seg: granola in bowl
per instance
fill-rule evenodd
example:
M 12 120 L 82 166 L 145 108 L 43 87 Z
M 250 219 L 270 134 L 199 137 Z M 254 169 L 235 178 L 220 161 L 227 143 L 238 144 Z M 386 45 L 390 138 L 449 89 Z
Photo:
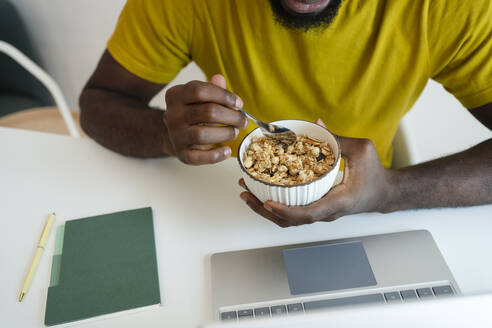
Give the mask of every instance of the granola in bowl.
M 334 155 L 328 143 L 315 140 L 301 133 L 294 144 L 288 146 L 264 137 L 259 137 L 253 138 L 251 143 L 246 150 L 243 159 L 243 164 L 247 171 L 254 177 L 268 183 L 287 186 L 302 184 L 310 182 L 319 178 L 329 171 L 333 166 L 336 160 Z

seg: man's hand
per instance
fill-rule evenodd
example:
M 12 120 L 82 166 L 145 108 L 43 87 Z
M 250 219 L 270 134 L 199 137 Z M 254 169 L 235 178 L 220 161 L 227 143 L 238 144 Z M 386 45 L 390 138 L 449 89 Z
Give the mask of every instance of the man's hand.
M 227 147 L 212 147 L 215 144 L 233 140 L 237 137 L 239 129 L 244 129 L 248 123 L 247 119 L 237 110 L 243 107 L 243 101 L 236 95 L 226 89 L 225 80 L 222 75 L 214 75 L 209 83 L 197 81 L 192 81 L 183 85 L 179 85 L 169 89 L 166 94 L 167 109 L 162 117 L 167 128 L 169 140 L 168 153 L 177 157 L 185 163 L 195 165 L 216 163 L 224 160 L 231 156 L 231 149 Z
M 306 206 L 289 206 L 273 201 L 268 201 L 263 204 L 251 192 L 243 192 L 240 196 L 252 210 L 282 227 L 294 226 L 313 223 L 319 221 L 332 221 L 342 216 L 363 212 L 384 211 L 385 207 L 385 201 L 389 192 L 389 181 L 391 177 L 391 171 L 383 168 L 373 143 L 367 139 L 348 138 L 339 136 L 338 138 L 345 163 L 344 177 L 342 183 L 334 187 L 321 199 Z M 243 188 L 247 189 L 243 179 L 238 182 Z M 325 126 L 319 118 L 316 123 Z
M 80 97 L 81 119 L 81 126 L 88 135 L 102 145 L 124 155 L 145 158 L 175 156 L 184 162 L 195 165 L 218 162 L 230 156 L 231 151 L 229 147 L 214 147 L 214 144 L 235 139 L 238 130 L 247 127 L 247 119 L 236 109 L 242 107 L 242 99 L 227 90 L 224 76 L 214 75 L 209 83 L 194 81 L 171 88 L 166 93 L 167 111 L 149 107 L 150 100 L 166 85 L 149 82 L 128 71 L 113 58 L 107 49 L 101 58 L 96 70 L 87 83 Z

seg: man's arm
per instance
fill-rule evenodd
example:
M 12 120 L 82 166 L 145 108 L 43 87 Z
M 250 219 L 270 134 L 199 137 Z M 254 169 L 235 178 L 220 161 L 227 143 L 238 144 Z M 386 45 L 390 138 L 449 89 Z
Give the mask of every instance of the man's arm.
M 487 140 L 463 152 L 410 167 L 395 170 L 383 168 L 373 143 L 369 140 L 339 137 L 342 155 L 345 161 L 344 179 L 341 184 L 337 185 L 318 201 L 306 206 L 287 206 L 270 200 L 263 204 L 249 192 L 241 192 L 241 197 L 254 211 L 282 227 L 313 223 L 319 221 L 332 221 L 342 216 L 364 212 L 380 212 L 384 213 L 413 208 L 423 208 L 474 205 L 492 203 L 492 139 Z M 492 130 L 492 103 L 469 111 L 488 128 Z M 241 178 L 240 185 L 247 189 Z
M 95 71 L 84 88 L 79 99 L 81 111 L 81 126 L 86 133 L 100 144 L 121 154 L 138 157 L 156 157 L 168 155 L 172 152 L 168 142 L 167 130 L 162 119 L 162 111 L 150 108 L 147 103 L 166 85 L 155 84 L 139 78 L 129 72 L 113 59 L 109 52 L 105 51 Z
M 169 89 L 166 94 L 166 112 L 151 108 L 147 105 L 154 95 L 166 85 L 152 83 L 138 77 L 129 72 L 113 59 L 107 50 L 103 55 L 94 73 L 85 87 L 80 97 L 81 125 L 85 132 L 103 146 L 128 156 L 145 157 L 175 156 L 185 163 L 196 165 L 215 163 L 228 158 L 231 153 L 230 147 L 216 147 L 212 145 L 235 139 L 239 130 L 247 127 L 247 119 L 236 110 L 243 105 L 239 97 L 225 89 L 225 80 L 220 74 L 213 77 L 211 83 L 192 81 L 184 85 L 179 85 Z
M 424 208 L 444 206 L 462 206 L 492 203 L 492 139 L 489 139 L 465 151 L 414 166 L 394 171 L 390 180 L 391 192 L 395 196 L 384 206 L 386 212 L 412 208 Z M 484 106 L 470 110 L 471 114 L 480 121 L 483 125 L 492 130 L 492 102 Z

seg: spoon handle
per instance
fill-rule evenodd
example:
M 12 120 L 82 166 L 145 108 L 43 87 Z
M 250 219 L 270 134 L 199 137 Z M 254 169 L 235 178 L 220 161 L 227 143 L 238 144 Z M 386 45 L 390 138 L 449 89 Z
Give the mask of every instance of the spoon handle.
M 295 142 L 297 137 L 295 133 L 289 129 L 284 127 L 269 123 L 266 123 L 258 120 L 254 117 L 248 113 L 241 109 L 239 111 L 245 115 L 248 118 L 257 124 L 265 137 L 279 141 L 285 144 L 290 145 Z
M 241 109 L 239 111 L 243 114 L 248 118 L 258 124 L 259 121 L 254 117 L 248 113 Z
M 262 129 L 268 131 L 268 128 L 264 122 L 260 121 L 250 114 L 241 109 L 239 111 L 243 114 L 248 118 L 254 122 Z

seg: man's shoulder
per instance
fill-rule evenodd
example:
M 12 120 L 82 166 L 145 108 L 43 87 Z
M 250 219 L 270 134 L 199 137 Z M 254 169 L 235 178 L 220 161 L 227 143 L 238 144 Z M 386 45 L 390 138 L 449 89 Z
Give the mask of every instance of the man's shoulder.
M 444 19 L 448 18 L 451 20 L 457 20 L 484 19 L 491 20 L 490 14 L 492 11 L 492 0 L 475 0 L 471 1 L 455 0 L 425 0 L 428 2 L 429 12 L 429 18 L 440 18 Z

